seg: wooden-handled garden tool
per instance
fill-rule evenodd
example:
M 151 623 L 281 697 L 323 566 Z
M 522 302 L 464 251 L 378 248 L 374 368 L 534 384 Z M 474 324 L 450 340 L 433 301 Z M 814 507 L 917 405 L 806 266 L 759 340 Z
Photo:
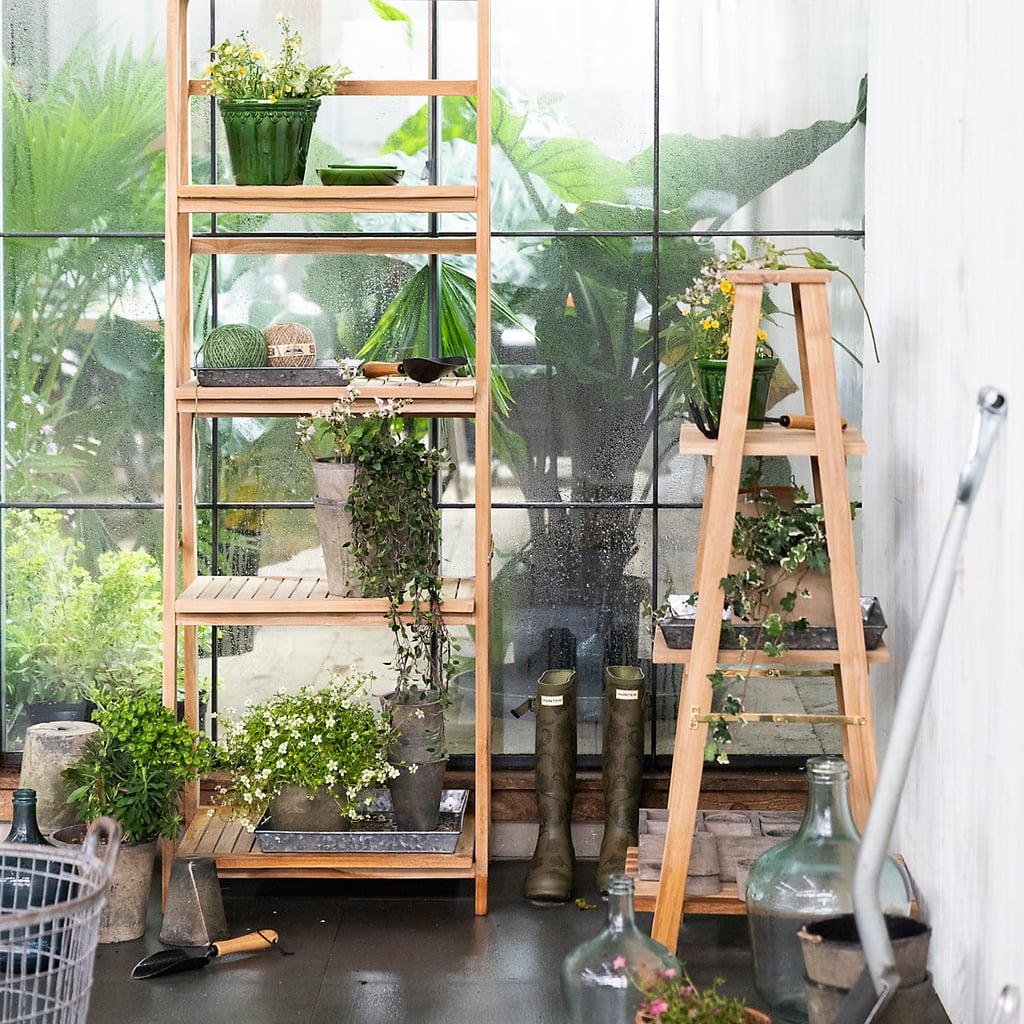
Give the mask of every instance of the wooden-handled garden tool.
M 786 414 L 778 417 L 749 417 L 747 422 L 774 423 L 788 429 L 815 430 L 815 420 L 813 416 L 807 415 L 792 415 Z M 693 422 L 704 436 L 713 439 L 718 437 L 719 430 L 718 425 L 714 418 L 694 400 L 690 399 L 689 403 Z M 844 417 L 841 421 L 841 427 L 844 431 L 848 425 L 847 421 Z
M 210 944 L 204 953 L 198 956 L 191 955 L 181 949 L 165 949 L 152 954 L 140 961 L 133 969 L 131 975 L 132 979 L 143 979 L 205 967 L 212 959 L 234 953 L 262 951 L 271 948 L 278 948 L 278 933 L 269 929 L 264 929 L 234 938 Z
M 392 375 L 403 375 L 419 383 L 430 383 L 442 376 L 467 365 L 468 359 L 463 356 L 429 358 L 425 357 L 408 357 L 397 363 L 375 362 L 362 363 L 361 373 L 369 379 Z

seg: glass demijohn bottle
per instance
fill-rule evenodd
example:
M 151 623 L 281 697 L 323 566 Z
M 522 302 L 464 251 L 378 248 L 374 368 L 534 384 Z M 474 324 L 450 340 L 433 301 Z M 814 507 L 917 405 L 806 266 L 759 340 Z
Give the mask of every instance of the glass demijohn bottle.
M 567 955 L 562 965 L 562 985 L 570 1024 L 631 1024 L 644 999 L 638 984 L 649 985 L 667 969 L 680 970 L 678 961 L 663 946 L 641 932 L 634 920 L 634 880 L 625 874 L 612 874 L 609 881 L 607 924 L 596 937 L 578 946 Z
M 797 934 L 805 923 L 852 912 L 853 873 L 861 840 L 850 811 L 847 794 L 850 771 L 844 758 L 824 755 L 807 759 L 808 797 L 805 813 L 798 831 L 791 838 L 763 853 L 750 868 L 746 890 L 747 914 L 753 953 L 756 990 L 769 1008 L 773 1021 L 806 1022 L 808 1017 L 802 949 Z M 907 878 L 898 863 L 891 856 L 884 865 L 880 883 L 881 906 L 886 913 L 907 914 L 910 904 Z

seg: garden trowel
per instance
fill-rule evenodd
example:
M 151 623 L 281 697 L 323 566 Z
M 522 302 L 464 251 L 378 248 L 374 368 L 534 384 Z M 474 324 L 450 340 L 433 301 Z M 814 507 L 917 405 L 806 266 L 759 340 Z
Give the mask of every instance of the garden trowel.
M 143 979 L 205 967 L 211 960 L 228 954 L 264 950 L 278 945 L 278 933 L 269 929 L 264 929 L 234 938 L 210 944 L 200 956 L 191 955 L 182 949 L 165 949 L 147 956 L 134 967 L 130 976 L 134 979 Z

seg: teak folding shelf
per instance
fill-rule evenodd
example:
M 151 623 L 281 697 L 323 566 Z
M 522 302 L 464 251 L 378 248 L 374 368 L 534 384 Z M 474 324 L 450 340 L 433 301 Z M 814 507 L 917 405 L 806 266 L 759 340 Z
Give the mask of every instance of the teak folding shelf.
M 782 455 L 810 457 L 815 499 L 823 504 L 836 624 L 837 646 L 834 651 L 788 651 L 771 663 L 830 664 L 834 667 L 843 749 L 851 769 L 851 804 L 856 821 L 864 827 L 877 773 L 867 662 L 888 660 L 884 645 L 869 653 L 865 649 L 846 471 L 846 457 L 867 451 L 858 431 L 841 427 L 826 287 L 832 276 L 829 271 L 792 269 L 779 271 L 745 270 L 727 274 L 736 287 L 732 338 L 718 438 L 706 439 L 690 424 L 681 429 L 681 452 L 710 456 L 696 567 L 694 590 L 703 596 L 721 592 L 720 581 L 728 572 L 733 524 L 743 456 Z M 666 848 L 659 882 L 637 885 L 637 906 L 654 912 L 652 936 L 671 950 L 676 949 L 701 778 L 712 691 L 709 677 L 718 665 L 738 660 L 739 651 L 720 651 L 721 607 L 712 599 L 698 601 L 692 648 L 685 650 L 669 649 L 658 636 L 652 660 L 685 665 L 669 792 Z M 765 284 L 791 285 L 805 412 L 814 416 L 814 431 L 800 431 L 774 427 L 748 431 L 746 425 L 762 293 Z M 743 913 L 744 907 L 733 889 L 717 897 L 685 902 L 686 908 L 698 912 Z M 747 657 L 761 663 L 768 659 L 751 651 Z
M 220 872 L 234 876 L 397 877 L 454 877 L 475 879 L 475 912 L 486 914 L 489 842 L 491 689 L 488 663 L 490 587 L 490 256 L 489 171 L 490 107 L 489 0 L 477 0 L 476 78 L 337 82 L 331 103 L 344 103 L 347 96 L 475 96 L 478 140 L 475 184 L 451 186 L 421 185 L 386 187 L 240 187 L 190 182 L 190 99 L 206 97 L 207 82 L 189 79 L 188 0 L 167 0 L 167 150 L 164 600 L 165 609 L 163 693 L 169 707 L 175 704 L 179 633 L 184 639 L 184 693 L 187 719 L 194 725 L 198 719 L 196 628 L 201 625 L 250 624 L 336 625 L 385 624 L 385 604 L 380 600 L 332 597 L 321 579 L 197 576 L 194 428 L 198 417 L 298 416 L 332 405 L 342 390 L 325 387 L 200 387 L 192 375 L 192 257 L 209 254 L 462 254 L 476 257 L 476 376 L 421 385 L 393 377 L 374 381 L 357 380 L 359 406 L 371 407 L 374 397 L 408 399 L 403 415 L 475 419 L 475 579 L 448 580 L 443 605 L 448 622 L 474 626 L 477 657 L 475 677 L 475 774 L 472 812 L 466 815 L 463 835 L 454 854 L 265 854 L 209 809 L 197 807 L 197 791 L 191 791 L 186 812 L 188 828 L 177 852 L 215 857 Z M 225 233 L 194 237 L 191 215 L 225 213 L 305 214 L 331 212 L 392 214 L 464 212 L 475 216 L 475 227 L 463 235 L 272 236 L 242 237 Z M 179 593 L 176 567 L 184 584 Z M 165 857 L 165 883 L 171 858 Z

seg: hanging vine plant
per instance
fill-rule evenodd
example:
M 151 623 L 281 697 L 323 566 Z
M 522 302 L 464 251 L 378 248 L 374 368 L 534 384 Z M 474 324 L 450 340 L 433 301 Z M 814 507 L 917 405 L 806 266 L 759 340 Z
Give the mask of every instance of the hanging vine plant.
M 455 468 L 444 450 L 427 445 L 424 440 L 425 429 L 415 421 L 396 416 L 368 419 L 359 426 L 350 446 L 350 457 L 356 464 L 355 477 L 346 507 L 352 518 L 351 552 L 359 567 L 364 596 L 386 597 L 388 604 L 388 623 L 394 634 L 396 686 L 394 699 L 402 703 L 424 698 L 425 694 L 446 695 L 453 668 L 452 653 L 455 648 L 441 612 L 442 579 L 439 573 L 441 519 L 432 490 L 437 476 Z

